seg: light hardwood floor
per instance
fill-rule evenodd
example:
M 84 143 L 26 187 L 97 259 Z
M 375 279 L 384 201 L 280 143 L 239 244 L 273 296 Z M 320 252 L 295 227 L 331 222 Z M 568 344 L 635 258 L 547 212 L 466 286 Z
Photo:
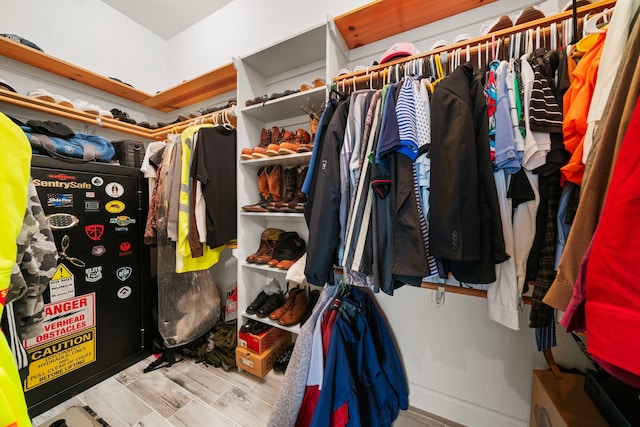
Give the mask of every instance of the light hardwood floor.
M 34 418 L 33 425 L 38 426 L 55 417 L 70 407 L 88 405 L 112 427 L 173 427 L 247 426 L 258 427 L 266 425 L 283 376 L 271 371 L 264 380 L 235 370 L 229 372 L 186 359 L 168 368 L 163 368 L 146 374 L 142 372 L 154 359 L 149 357 L 50 410 Z M 393 426 L 400 427 L 442 427 L 459 425 L 411 408 L 408 412 L 403 410 Z

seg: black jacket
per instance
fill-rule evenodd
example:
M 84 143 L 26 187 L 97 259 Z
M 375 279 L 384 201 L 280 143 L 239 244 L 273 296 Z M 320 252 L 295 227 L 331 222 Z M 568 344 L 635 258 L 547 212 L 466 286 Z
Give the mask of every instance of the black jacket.
M 341 196 L 339 159 L 343 141 L 349 108 L 348 99 L 337 106 L 328 125 L 319 150 L 319 155 L 315 166 L 312 186 L 308 196 L 305 215 L 308 219 L 309 235 L 307 247 L 307 261 L 305 269 L 305 273 L 308 283 L 321 286 L 328 282 L 333 284 L 333 267 L 337 260 L 340 227 L 339 216 L 340 200 Z
M 473 77 L 473 68 L 469 63 L 459 67 L 436 87 L 431 104 L 432 143 L 430 150 L 431 163 L 430 222 L 430 248 L 432 255 L 445 260 L 445 264 L 459 281 L 472 283 L 490 283 L 495 281 L 495 264 L 508 259 L 505 249 L 492 163 L 490 159 L 487 106 L 483 91 L 482 76 Z

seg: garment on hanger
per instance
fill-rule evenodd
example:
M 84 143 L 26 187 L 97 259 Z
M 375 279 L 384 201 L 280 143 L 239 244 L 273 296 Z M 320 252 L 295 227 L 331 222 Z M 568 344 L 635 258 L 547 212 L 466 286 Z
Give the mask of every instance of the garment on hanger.
M 568 305 L 580 266 L 581 261 L 596 229 L 609 181 L 611 170 L 617 159 L 620 145 L 625 134 L 626 126 L 632 113 L 636 99 L 640 91 L 640 70 L 637 59 L 640 54 L 640 29 L 639 20 L 636 20 L 626 46 L 625 51 L 601 120 L 594 133 L 594 145 L 589 154 L 589 160 L 585 167 L 584 181 L 581 188 L 580 200 L 573 223 L 573 228 L 581 233 L 571 233 L 568 238 L 559 264 L 556 278 L 543 301 L 557 309 L 564 310 Z
M 191 177 L 197 180 L 202 186 L 202 196 L 205 200 L 206 212 L 206 244 L 212 248 L 224 245 L 237 237 L 236 204 L 237 195 L 236 186 L 236 130 L 222 126 L 216 126 L 212 128 L 201 128 L 198 133 L 198 143 L 194 152 L 194 160 L 190 172 Z

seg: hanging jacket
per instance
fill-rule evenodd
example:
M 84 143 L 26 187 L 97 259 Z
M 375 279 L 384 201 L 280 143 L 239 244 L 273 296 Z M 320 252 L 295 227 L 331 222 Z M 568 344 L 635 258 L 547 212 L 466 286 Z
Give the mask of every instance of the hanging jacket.
M 321 286 L 328 282 L 333 283 L 333 267 L 337 262 L 340 229 L 339 214 L 341 193 L 339 169 L 339 160 L 349 109 L 349 99 L 338 105 L 328 125 L 315 168 L 312 188 L 310 190 L 304 214 L 308 217 L 309 236 L 307 246 L 308 262 L 305 268 L 305 273 L 308 283 Z
M 21 229 L 27 203 L 27 191 L 30 171 L 31 151 L 30 144 L 23 132 L 8 118 L 0 112 L 0 138 L 3 148 L 3 154 L 0 158 L 0 193 L 3 197 L 3 219 L 0 226 L 0 313 L 4 307 L 12 269 L 15 263 L 17 250 L 16 241 Z M 20 379 L 15 363 L 4 334 L 0 332 L 0 427 L 31 427 L 31 422 L 29 417 Z
M 432 255 L 446 260 L 451 271 L 458 280 L 471 283 L 490 283 L 495 281 L 495 264 L 508 259 L 505 249 L 496 190 L 489 150 L 487 108 L 484 95 L 481 75 L 473 76 L 473 68 L 469 63 L 459 67 L 448 77 L 438 84 L 432 98 L 431 188 L 430 197 L 430 247 Z

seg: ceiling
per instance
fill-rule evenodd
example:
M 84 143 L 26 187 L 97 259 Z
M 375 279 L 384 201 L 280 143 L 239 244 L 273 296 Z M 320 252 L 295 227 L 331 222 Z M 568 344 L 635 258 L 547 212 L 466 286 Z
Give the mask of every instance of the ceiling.
M 105 3 L 159 36 L 167 40 L 228 4 L 231 0 L 182 0 L 101 0 Z

